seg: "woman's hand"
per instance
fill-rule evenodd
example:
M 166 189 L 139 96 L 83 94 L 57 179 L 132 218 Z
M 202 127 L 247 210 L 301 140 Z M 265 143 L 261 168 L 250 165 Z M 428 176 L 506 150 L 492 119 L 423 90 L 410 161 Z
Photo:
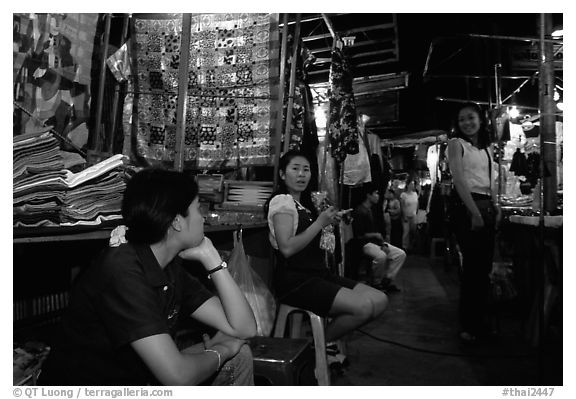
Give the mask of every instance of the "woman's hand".
M 205 236 L 201 243 L 198 246 L 186 249 L 180 252 L 179 255 L 182 258 L 186 260 L 193 260 L 201 262 L 207 270 L 209 270 L 217 266 L 221 262 L 221 258 L 218 252 L 209 238 Z
M 500 206 L 496 205 L 495 206 L 495 229 L 498 230 L 500 226 L 500 224 L 502 220 L 502 211 Z
M 484 221 L 481 214 L 477 213 L 479 214 L 473 213 L 471 219 L 471 229 L 474 230 L 479 230 L 483 228 L 484 226 Z
M 324 227 L 333 223 L 335 223 L 339 222 L 340 218 L 336 210 L 333 206 L 331 206 L 322 212 L 321 212 L 317 219 L 321 226 Z
M 230 358 L 236 355 L 240 350 L 243 345 L 247 343 L 247 340 L 240 339 L 226 335 L 219 330 L 211 339 L 205 333 L 203 337 L 204 344 L 206 349 L 210 349 L 216 346 L 220 348 L 224 347 L 227 353 L 220 353 L 226 358 Z

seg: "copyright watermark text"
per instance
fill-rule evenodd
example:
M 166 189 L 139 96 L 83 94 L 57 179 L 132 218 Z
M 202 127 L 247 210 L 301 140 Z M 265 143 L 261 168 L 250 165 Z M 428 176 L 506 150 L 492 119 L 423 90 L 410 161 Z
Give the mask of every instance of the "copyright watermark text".
M 125 387 L 114 389 L 78 387 L 72 388 L 31 387 L 17 387 L 13 389 L 13 394 L 16 399 L 22 397 L 30 399 L 39 397 L 76 399 L 85 398 L 121 398 L 144 397 L 172 397 L 174 392 L 170 389 L 136 388 Z

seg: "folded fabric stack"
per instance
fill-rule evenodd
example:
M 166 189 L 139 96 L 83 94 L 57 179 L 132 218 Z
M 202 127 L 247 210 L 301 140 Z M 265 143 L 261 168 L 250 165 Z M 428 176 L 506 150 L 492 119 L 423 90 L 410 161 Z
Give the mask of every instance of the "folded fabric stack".
M 36 226 L 43 225 L 54 225 L 60 222 L 60 211 L 66 188 L 65 178 L 67 173 L 63 170 L 63 161 L 59 151 L 59 142 L 50 132 L 14 136 L 13 142 L 13 222 L 15 226 L 26 225 Z
M 24 135 L 14 137 L 13 152 L 13 221 L 14 227 L 39 227 L 66 226 L 87 224 L 91 225 L 98 224 L 105 220 L 120 219 L 122 196 L 125 188 L 123 155 L 118 154 L 77 173 L 64 169 L 65 161 L 59 148 L 59 141 L 49 132 Z
M 123 168 L 123 156 L 118 154 L 75 174 L 69 172 L 66 179 L 68 189 L 64 196 L 62 210 L 62 219 L 65 224 L 83 223 L 95 220 L 108 220 L 116 218 L 120 219 L 122 196 L 126 186 Z

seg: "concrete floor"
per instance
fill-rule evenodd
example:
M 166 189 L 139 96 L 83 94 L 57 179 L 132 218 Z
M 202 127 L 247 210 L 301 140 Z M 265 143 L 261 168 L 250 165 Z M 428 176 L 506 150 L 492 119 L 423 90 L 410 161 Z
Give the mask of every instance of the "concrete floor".
M 459 327 L 457 318 L 458 286 L 457 270 L 446 270 L 442 263 L 434 263 L 422 256 L 410 255 L 397 278 L 397 284 L 403 291 L 391 295 L 389 307 L 380 319 L 376 320 L 351 334 L 348 338 L 347 343 L 349 365 L 345 369 L 333 371 L 332 385 L 377 386 L 421 386 L 522 385 L 562 385 L 562 344 L 557 342 L 552 349 L 546 348 L 547 356 L 539 357 L 544 352 L 529 344 L 526 339 L 527 323 L 513 311 L 501 311 L 499 317 L 495 319 L 500 332 L 495 342 L 473 347 L 463 347 L 458 340 Z

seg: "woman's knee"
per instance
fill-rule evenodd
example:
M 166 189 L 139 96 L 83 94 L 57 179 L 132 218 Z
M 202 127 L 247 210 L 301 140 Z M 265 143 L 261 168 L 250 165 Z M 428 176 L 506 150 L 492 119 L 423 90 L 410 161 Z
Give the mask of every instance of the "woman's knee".
M 367 321 L 372 319 L 376 316 L 381 313 L 380 307 L 382 303 L 377 295 L 370 295 L 364 292 L 359 298 L 356 303 L 354 314 L 356 317 L 364 321 Z M 385 295 L 379 292 L 378 293 L 383 295 L 385 298 Z
M 387 307 L 389 302 L 388 297 L 385 293 L 379 291 L 373 295 L 372 299 L 374 306 L 374 311 L 373 318 L 377 317 L 382 314 Z

